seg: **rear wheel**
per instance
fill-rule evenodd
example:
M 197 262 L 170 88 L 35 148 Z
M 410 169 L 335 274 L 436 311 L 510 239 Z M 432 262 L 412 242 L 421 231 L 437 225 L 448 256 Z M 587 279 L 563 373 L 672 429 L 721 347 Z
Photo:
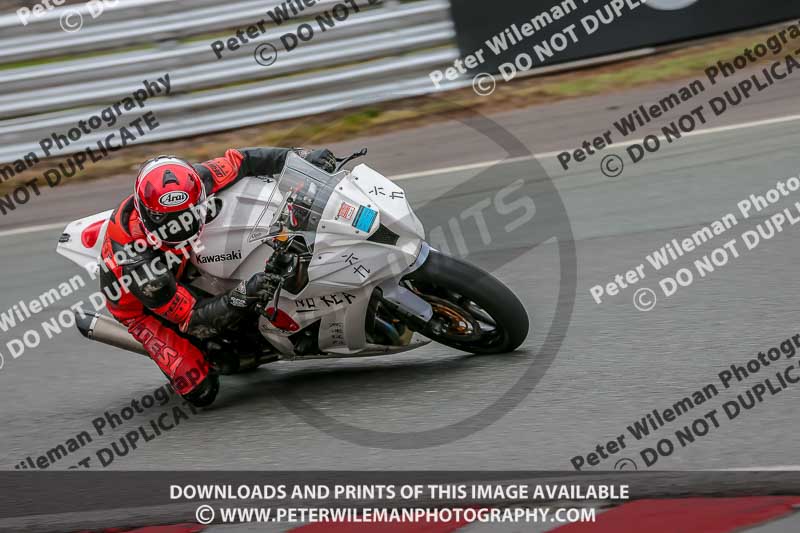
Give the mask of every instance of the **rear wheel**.
M 529 326 L 528 316 L 522 304 L 508 288 L 490 274 L 470 264 L 431 250 L 424 265 L 404 279 L 408 287 L 429 303 L 434 311 L 433 318 L 417 331 L 435 341 L 458 350 L 482 354 L 506 353 L 515 350 L 527 337 Z

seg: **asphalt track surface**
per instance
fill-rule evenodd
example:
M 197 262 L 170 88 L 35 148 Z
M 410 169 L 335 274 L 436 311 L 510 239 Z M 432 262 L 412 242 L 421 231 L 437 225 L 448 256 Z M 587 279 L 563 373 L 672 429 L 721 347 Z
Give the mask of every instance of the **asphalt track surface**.
M 799 386 L 790 387 L 729 422 L 719 406 L 792 362 L 784 359 L 709 401 L 639 443 L 629 436 L 625 427 L 654 409 L 662 410 L 711 382 L 732 363 L 740 364 L 797 333 L 799 230 L 794 226 L 668 299 L 661 296 L 652 312 L 639 312 L 633 305 L 631 288 L 597 306 L 588 290 L 644 262 L 646 254 L 736 210 L 736 203 L 798 173 L 799 120 L 701 134 L 670 145 L 611 180 L 599 171 L 599 157 L 564 173 L 551 155 L 540 158 L 566 205 L 577 248 L 578 282 L 573 315 L 561 347 L 549 367 L 535 357 L 552 319 L 560 276 L 557 247 L 550 241 L 529 251 L 524 238 L 497 236 L 484 250 L 473 250 L 469 260 L 487 265 L 490 258 L 513 258 L 494 272 L 523 300 L 531 319 L 531 335 L 518 353 L 489 357 L 466 356 L 436 344 L 395 357 L 272 364 L 248 375 L 225 377 L 217 404 L 111 464 L 110 468 L 133 470 L 195 469 L 244 470 L 341 469 L 570 470 L 570 459 L 625 433 L 628 447 L 599 466 L 611 470 L 618 459 L 631 457 L 642 468 L 639 451 L 717 407 L 721 426 L 657 463 L 661 469 L 719 469 L 800 464 L 796 444 L 800 439 Z M 2 334 L 5 365 L 0 372 L 3 428 L 0 467 L 11 469 L 28 455 L 35 458 L 83 430 L 92 431 L 91 421 L 108 410 L 118 411 L 163 384 L 163 375 L 144 358 L 87 341 L 70 330 L 13 360 L 9 357 L 4 340 L 22 335 L 26 326 Z M 370 164 L 390 175 L 417 173 L 400 181 L 415 205 L 433 201 L 445 221 L 495 192 L 495 178 L 527 178 L 531 160 L 496 165 L 480 186 L 460 187 L 481 168 L 448 169 L 505 157 L 504 151 L 462 123 L 452 122 L 334 146 L 340 152 L 366 145 L 372 149 Z M 54 252 L 59 229 L 14 234 L 15 228 L 64 221 L 108 208 L 131 187 L 128 180 L 117 179 L 56 189 L 0 221 L 3 275 L 0 279 L 0 310 L 35 297 L 78 271 Z M 641 103 L 663 97 L 681 84 L 674 83 L 500 114 L 490 117 L 536 154 L 572 147 L 609 129 L 611 122 Z M 392 449 L 390 443 L 369 447 L 329 435 L 284 405 L 293 394 L 342 422 L 375 431 L 410 432 L 446 426 L 477 413 L 506 392 L 531 365 L 538 366 L 536 388 L 505 416 L 469 436 L 432 447 Z M 785 81 L 709 124 L 708 128 L 786 117 L 800 111 L 800 81 Z M 156 407 L 55 464 L 64 469 L 164 411 Z M 703 255 L 750 228 L 752 220 L 743 222 L 701 249 Z M 91 291 L 87 289 L 26 323 L 33 328 Z M 660 276 L 647 266 L 647 278 L 636 287 L 656 288 Z M 800 192 L 764 212 L 791 207 Z M 669 273 L 692 262 L 684 260 L 666 269 Z

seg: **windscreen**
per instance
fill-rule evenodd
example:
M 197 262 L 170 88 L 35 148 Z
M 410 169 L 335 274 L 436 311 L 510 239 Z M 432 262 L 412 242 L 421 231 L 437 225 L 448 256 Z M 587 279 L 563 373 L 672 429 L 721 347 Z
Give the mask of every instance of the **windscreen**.
M 294 152 L 290 152 L 287 156 L 284 168 L 265 208 L 255 226 L 249 241 L 261 240 L 277 235 L 299 233 L 303 234 L 307 242 L 312 243 L 323 212 L 334 188 L 344 176 L 345 172 L 331 175 L 311 164 Z

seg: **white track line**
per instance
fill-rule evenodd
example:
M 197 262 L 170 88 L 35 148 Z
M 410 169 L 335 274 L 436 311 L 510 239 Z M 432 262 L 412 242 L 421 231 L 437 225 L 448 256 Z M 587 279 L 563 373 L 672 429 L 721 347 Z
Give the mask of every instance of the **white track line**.
M 0 231 L 0 238 L 30 233 L 49 231 L 56 229 L 64 229 L 69 222 L 60 222 L 58 223 L 30 226 L 8 230 Z
M 524 156 L 499 160 L 494 160 L 464 165 L 447 167 L 392 176 L 388 177 L 393 181 L 397 181 L 422 177 L 426 176 L 430 176 L 476 169 L 501 164 L 507 164 L 516 162 L 529 160 L 541 157 L 547 157 L 547 154 L 532 154 L 534 155 Z
M 390 179 L 396 181 L 470 170 L 534 159 L 544 159 L 556 157 L 565 150 L 561 150 L 508 159 L 487 161 L 464 165 L 453 166 L 392 176 Z M 684 134 L 684 137 L 700 136 L 761 127 L 800 121 L 800 114 L 748 122 L 738 124 L 698 130 Z M 60 222 L 51 224 L 30 226 L 2 231 L 0 231 L 0 238 L 30 233 L 43 232 L 66 227 L 69 222 Z M 613 144 L 608 148 L 624 147 L 643 142 L 644 138 Z M 665 139 L 664 135 L 659 138 Z
M 684 133 L 682 137 L 689 137 L 702 136 L 733 131 L 749 129 L 792 122 L 800 120 L 800 114 L 748 122 L 737 124 L 697 130 L 688 133 Z M 607 148 L 622 147 L 626 147 L 636 144 L 640 144 L 644 141 L 644 137 L 639 139 L 622 142 L 611 145 Z M 550 158 L 555 157 L 563 151 L 557 151 L 537 155 L 538 158 Z M 666 140 L 666 135 L 658 135 L 659 139 Z
M 564 150 L 554 151 L 507 159 L 490 161 L 418 172 L 410 173 L 391 177 L 392 180 L 401 180 L 461 171 L 472 170 L 499 164 L 504 164 L 533 159 L 541 159 L 554 158 L 565 151 L 572 151 L 575 147 Z M 748 122 L 699 130 L 683 134 L 683 137 L 701 136 L 780 124 L 800 121 L 800 114 Z M 644 142 L 643 138 L 612 144 L 607 148 L 624 147 Z M 663 140 L 666 136 L 662 135 L 658 137 Z
M 744 472 L 749 471 L 800 471 L 800 465 L 780 465 L 776 466 L 772 466 L 762 467 L 757 466 L 753 467 L 746 467 L 732 468 L 724 469 L 724 471 L 740 471 Z

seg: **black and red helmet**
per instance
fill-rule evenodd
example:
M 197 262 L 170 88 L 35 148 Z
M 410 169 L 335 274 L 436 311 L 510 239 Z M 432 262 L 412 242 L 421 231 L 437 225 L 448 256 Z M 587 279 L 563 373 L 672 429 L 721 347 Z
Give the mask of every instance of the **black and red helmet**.
M 162 242 L 170 246 L 178 246 L 185 243 L 201 233 L 205 221 L 205 205 L 206 195 L 203 183 L 199 175 L 189 163 L 172 156 L 160 156 L 143 163 L 135 183 L 134 196 L 135 206 L 141 220 L 144 230 L 151 242 Z

